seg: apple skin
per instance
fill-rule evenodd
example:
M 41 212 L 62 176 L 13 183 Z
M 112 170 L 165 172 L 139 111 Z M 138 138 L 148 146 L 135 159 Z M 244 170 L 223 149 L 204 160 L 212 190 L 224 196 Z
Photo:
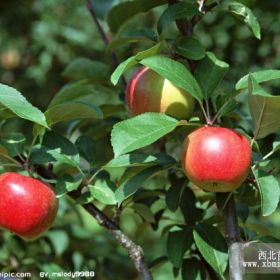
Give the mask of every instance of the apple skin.
M 58 201 L 54 192 L 51 187 L 36 179 L 13 172 L 8 172 L 0 175 L 0 227 L 11 231 L 25 239 L 32 239 L 36 238 L 48 229 L 52 224 L 56 216 L 58 207 Z
M 169 80 L 165 79 L 157 73 L 147 67 L 142 67 L 136 71 L 130 80 L 126 89 L 126 101 L 131 112 L 135 115 L 141 114 L 147 112 L 158 112 L 165 113 L 176 118 L 182 119 L 186 119 L 190 117 L 194 110 L 194 106 L 195 102 L 193 97 L 185 91 L 174 86 Z
M 249 172 L 251 163 L 251 149 L 250 144 L 246 137 L 231 129 L 219 127 L 206 126 L 196 130 L 187 136 L 184 142 L 181 160 L 183 170 L 190 181 L 202 189 L 207 191 L 218 192 L 229 192 L 234 190 L 239 187 L 246 178 Z

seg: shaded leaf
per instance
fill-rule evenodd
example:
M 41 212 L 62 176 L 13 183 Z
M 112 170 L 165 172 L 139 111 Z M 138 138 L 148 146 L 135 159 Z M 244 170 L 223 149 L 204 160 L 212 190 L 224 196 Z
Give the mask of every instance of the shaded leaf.
M 109 74 L 109 68 L 105 63 L 97 61 L 94 61 L 90 59 L 82 57 L 78 58 L 77 58 L 70 63 L 63 72 L 63 76 L 66 76 L 75 79 L 83 79 L 96 77 L 99 78 L 107 78 Z
M 166 201 L 166 204 L 169 210 L 174 212 L 178 209 L 181 196 L 184 187 L 183 187 L 186 182 L 185 178 L 181 180 L 176 180 L 176 182 L 172 183 L 172 185 L 168 190 L 165 197 Z
M 45 134 L 41 145 L 34 146 L 29 159 L 30 163 L 37 164 L 43 164 L 51 162 L 58 162 L 66 164 L 77 167 L 79 164 L 79 160 L 80 160 L 78 151 L 75 145 L 66 138 L 54 132 L 51 131 L 46 133 Z
M 167 242 L 167 255 L 169 259 L 174 266 L 179 268 L 182 265 L 183 257 L 185 253 L 191 246 L 193 242 L 193 236 L 192 229 L 187 228 L 189 229 L 184 230 L 174 231 L 168 233 Z
M 228 260 L 227 245 L 225 240 L 217 228 L 214 227 L 207 224 L 197 224 L 193 233 L 195 242 L 198 249 L 204 258 L 218 274 L 222 275 L 225 271 L 227 266 Z
M 24 151 L 24 146 L 26 141 L 25 136 L 21 133 L 13 132 L 11 133 L 6 133 L 0 134 L 0 145 L 4 146 L 7 150 L 9 155 L 12 157 L 14 157 L 20 154 Z
M 169 26 L 173 22 L 178 19 L 189 18 L 195 15 L 196 15 L 200 14 L 197 8 L 193 3 L 187 2 L 180 2 L 173 5 L 168 6 L 167 8 L 160 17 L 158 21 L 158 25 L 157 30 L 158 28 L 158 33 L 161 34 L 164 29 L 165 28 Z
M 116 48 L 120 46 L 129 44 L 139 42 L 151 42 L 151 39 L 145 36 L 131 36 L 129 37 L 121 37 L 111 41 L 109 45 L 108 46 L 108 51 L 110 51 L 112 49 Z
M 205 49 L 202 45 L 197 39 L 190 37 L 182 37 L 176 44 L 176 52 L 181 55 L 189 59 L 195 60 L 199 60 L 203 58 L 205 55 Z
M 146 180 L 155 174 L 163 170 L 162 169 L 161 167 L 154 166 L 143 169 L 145 170 L 141 169 L 137 173 L 125 179 L 117 189 L 115 193 L 116 198 L 119 204 L 123 202 L 125 199 L 133 194 L 139 189 L 142 187 Z
M 196 207 L 196 198 L 192 190 L 188 187 L 184 187 L 181 194 L 180 201 L 179 205 L 185 220 L 188 225 L 193 225 L 198 221 L 202 219 L 203 210 Z
M 72 178 L 74 177 L 67 175 L 63 175 L 65 176 L 60 177 L 57 182 L 55 187 L 55 191 L 58 197 L 60 197 L 69 192 L 76 190 L 80 185 L 82 181 L 82 178 L 80 177 Z
M 261 204 L 262 212 L 263 216 L 267 216 L 271 214 L 276 210 L 279 203 L 280 195 L 280 189 L 279 182 L 277 178 L 262 171 L 254 169 L 252 169 L 260 192 L 261 200 Z
M 225 75 L 228 70 L 229 66 L 226 62 L 220 60 L 213 54 L 215 53 L 207 52 L 205 58 L 199 62 L 195 72 L 195 76 L 200 85 L 205 99 L 208 99 L 221 82 Z
M 56 105 L 48 109 L 45 113 L 46 118 L 49 126 L 51 126 L 57 123 L 64 121 L 80 119 L 101 119 L 103 118 L 103 114 L 101 110 L 97 107 L 80 102 L 69 102 L 57 105 Z
M 141 203 L 134 203 L 134 205 L 132 207 L 136 212 L 137 213 L 145 220 L 150 223 L 155 223 L 155 218 L 153 213 L 150 208 L 146 205 Z
M 75 82 L 67 85 L 62 88 L 55 96 L 51 101 L 48 107 L 48 109 L 56 105 L 69 102 L 81 102 L 86 103 L 90 105 L 99 106 L 106 104 L 106 105 L 113 104 L 120 104 L 121 102 L 118 95 L 116 93 L 112 88 L 104 86 L 100 84 L 93 84 L 88 80 L 82 80 L 84 81 Z
M 119 168 L 137 166 L 145 166 L 158 165 L 156 164 L 163 165 L 167 165 L 174 164 L 175 160 L 171 157 L 167 155 L 164 154 L 156 155 L 136 154 L 125 154 L 113 159 L 107 163 L 104 167 L 104 169 Z
M 95 144 L 91 138 L 89 136 L 85 135 L 82 135 L 77 139 L 75 144 L 81 156 L 86 159 L 89 163 L 93 163 L 95 159 L 96 156 L 95 151 L 96 153 L 96 148 Z
M 147 12 L 149 10 L 157 6 L 161 5 L 166 4 L 166 0 L 152 0 L 154 1 L 146 0 L 135 0 L 133 1 L 127 1 L 123 3 L 121 3 L 113 7 L 110 11 L 107 18 L 107 22 L 112 32 L 117 32 L 120 27 L 120 26 L 133 16 L 139 13 Z
M 265 92 L 251 75 L 248 80 L 249 86 L 249 106 L 252 117 L 255 127 L 255 133 L 256 139 L 263 138 L 269 134 L 274 133 L 280 131 L 280 96 L 273 96 Z
M 206 274 L 206 269 L 201 261 L 194 257 L 186 259 L 185 258 L 182 267 L 182 279 L 185 280 L 203 280 L 207 279 Z

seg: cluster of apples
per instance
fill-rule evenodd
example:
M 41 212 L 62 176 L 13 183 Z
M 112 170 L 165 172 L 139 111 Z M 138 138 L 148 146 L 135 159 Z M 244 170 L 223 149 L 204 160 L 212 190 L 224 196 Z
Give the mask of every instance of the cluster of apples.
M 37 179 L 14 172 L 8 172 L 0 175 L 0 227 L 10 231 L 20 236 L 25 239 L 30 240 L 38 237 L 50 227 L 55 219 L 58 207 L 58 201 L 54 192 L 51 187 Z
M 251 147 L 246 137 L 231 129 L 214 126 L 204 126 L 187 135 L 184 142 L 181 159 L 182 167 L 187 177 L 197 186 L 207 191 L 220 192 L 229 192 L 239 187 L 248 175 L 251 162 Z M 0 227 L 11 231 L 25 239 L 33 239 L 39 236 L 51 226 L 56 216 L 58 205 L 58 201 L 52 188 L 39 180 L 13 172 L 8 172 L 0 175 Z M 187 92 L 174 86 L 171 82 L 147 67 L 142 67 L 131 78 L 126 91 L 126 98 L 129 109 L 135 115 L 147 112 L 162 112 L 181 119 L 189 118 L 193 112 L 195 104 L 193 97 Z
M 206 191 L 221 192 L 229 192 L 234 190 L 240 186 L 246 178 L 250 170 L 251 158 L 251 149 L 250 144 L 246 137 L 240 134 L 234 130 L 223 127 L 211 126 L 204 126 L 187 135 L 184 142 L 181 159 L 182 167 L 187 177 L 197 186 Z M 126 98 L 129 109 L 135 115 L 147 112 L 158 112 L 165 113 L 180 119 L 185 119 L 190 117 L 193 112 L 195 103 L 193 97 L 187 92 L 174 86 L 170 81 L 162 77 L 154 71 L 146 67 L 142 67 L 134 74 L 130 80 L 126 90 Z

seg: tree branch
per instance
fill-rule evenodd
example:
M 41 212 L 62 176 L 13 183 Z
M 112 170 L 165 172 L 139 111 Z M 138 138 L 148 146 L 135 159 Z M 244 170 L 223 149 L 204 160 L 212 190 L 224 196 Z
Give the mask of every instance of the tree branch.
M 181 34 L 185 36 L 192 36 L 192 28 L 190 24 L 187 20 L 183 19 L 177 19 L 176 22 L 177 27 Z M 173 5 L 178 3 L 181 1 L 177 0 L 167 0 L 167 1 L 169 5 Z
M 81 205 L 91 216 L 95 218 L 98 223 L 104 228 L 108 230 L 118 242 L 120 245 L 126 249 L 131 259 L 132 259 L 137 270 L 143 280 L 151 280 L 153 279 L 148 267 L 144 259 L 144 253 L 142 247 L 133 242 L 124 232 L 122 232 L 118 225 L 100 210 L 92 203 L 89 203 Z M 57 179 L 56 175 L 52 171 L 50 168 L 46 168 L 40 165 L 36 167 L 36 172 L 44 178 L 49 179 Z M 86 186 L 83 182 L 77 190 L 67 193 L 74 200 L 76 200 L 80 197 L 82 188 Z
M 193 30 L 192 26 L 188 20 L 184 19 L 177 19 L 176 22 L 177 27 L 179 31 L 183 36 L 187 36 L 188 37 L 192 36 L 193 32 Z M 196 64 L 193 60 L 187 59 L 186 59 L 189 65 L 192 72 L 194 72 L 196 65 Z M 170 6 L 173 5 L 174 5 L 180 2 L 179 0 L 167 0 L 167 1 Z
M 93 5 L 91 0 L 86 0 L 86 5 L 94 21 L 97 28 L 104 43 L 107 47 L 110 43 L 110 42 L 107 36 L 98 19 Z M 111 50 L 111 54 L 114 64 L 113 66 L 116 68 L 119 64 L 119 60 L 115 52 Z M 127 83 L 124 77 L 122 75 L 121 77 L 122 82 L 124 86 L 125 88 L 127 84 Z
M 243 273 L 242 264 L 240 260 L 241 253 L 241 249 L 238 242 L 240 241 L 240 235 L 237 217 L 234 196 L 233 194 L 226 193 L 216 194 L 226 202 L 223 212 L 225 227 L 226 238 L 228 242 L 229 250 L 228 252 L 229 256 L 230 280 L 243 280 Z
M 119 229 L 118 225 L 107 216 L 94 205 L 89 203 L 82 206 L 91 216 L 95 218 L 100 225 L 105 228 L 111 233 L 121 246 L 122 246 L 127 250 L 130 257 L 133 261 L 136 268 L 143 280 L 152 280 L 152 276 L 145 262 L 144 257 L 144 253 L 142 247 L 141 247 L 135 243 L 126 235 Z M 67 194 L 75 200 L 81 195 L 79 190 Z

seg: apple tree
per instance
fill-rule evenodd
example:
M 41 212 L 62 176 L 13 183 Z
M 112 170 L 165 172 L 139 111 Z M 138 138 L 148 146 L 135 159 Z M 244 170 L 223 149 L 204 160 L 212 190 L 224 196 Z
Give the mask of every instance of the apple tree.
M 274 91 L 280 72 L 272 67 L 239 67 L 246 59 L 251 63 L 255 61 L 242 53 L 242 48 L 247 49 L 245 38 L 254 44 L 261 41 L 261 26 L 255 13 L 254 1 L 178 0 L 158 0 L 98 1 L 88 0 L 83 4 L 79 3 L 77 17 L 71 24 L 80 24 L 84 14 L 88 16 L 86 24 L 97 39 L 89 44 L 89 38 L 75 33 L 77 41 L 83 42 L 83 48 L 62 71 L 61 85 L 50 92 L 48 104 L 36 106 L 26 98 L 27 94 L 8 81 L 0 85 L 1 132 L 0 143 L 1 173 L 0 178 L 0 226 L 4 229 L 1 236 L 0 262 L 5 271 L 53 272 L 83 270 L 94 270 L 96 279 L 244 279 L 242 268 L 234 256 L 233 245 L 239 242 L 259 241 L 277 243 L 280 237 L 268 225 L 270 215 L 278 213 L 279 196 L 280 98 Z M 46 214 L 43 223 L 36 226 L 31 235 L 38 238 L 28 242 L 16 235 L 25 236 L 18 230 L 21 223 L 25 226 L 34 219 L 37 207 L 30 216 L 32 205 L 21 193 L 30 192 L 23 178 L 33 179 L 54 191 L 59 202 L 57 216 L 51 227 Z M 47 54 L 40 59 L 48 69 L 55 60 L 52 51 L 56 49 L 64 55 L 60 48 L 52 46 L 47 38 L 40 48 L 49 47 Z M 24 218 L 18 219 L 9 207 L 19 208 L 18 199 L 23 198 Z M 39 190 L 30 194 L 38 205 L 45 203 Z M 43 21 L 34 31 L 35 37 L 47 26 Z M 16 184 L 21 191 L 7 195 Z M 71 30 L 61 28 L 65 40 Z M 63 5 L 55 9 L 58 14 L 63 13 Z M 10 54 L 5 63 L 16 57 Z M 15 180 L 6 174 L 17 174 Z M 38 75 L 38 81 L 43 81 L 43 75 Z M 56 17 L 56 28 L 61 25 Z M 6 176 L 2 183 L 1 176 Z

